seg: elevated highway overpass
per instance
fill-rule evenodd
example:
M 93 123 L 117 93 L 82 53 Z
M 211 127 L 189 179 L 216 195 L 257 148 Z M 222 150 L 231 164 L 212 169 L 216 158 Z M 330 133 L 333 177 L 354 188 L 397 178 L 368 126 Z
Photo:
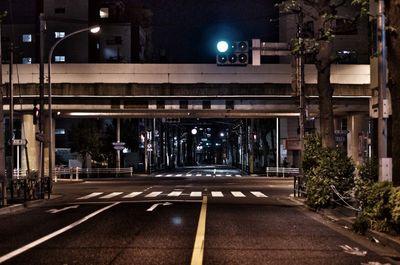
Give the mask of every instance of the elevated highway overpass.
M 274 150 L 281 145 L 283 140 L 298 139 L 297 133 L 299 109 L 299 101 L 293 86 L 293 70 L 290 65 L 280 64 L 240 67 L 219 67 L 215 65 L 193 64 L 53 64 L 52 69 L 52 105 L 53 117 L 56 121 L 60 118 L 112 117 L 137 118 L 147 119 L 145 130 L 152 130 L 154 135 L 156 127 L 165 131 L 153 145 L 159 145 L 160 153 L 153 156 L 158 166 L 163 167 L 167 164 L 179 163 L 179 159 L 190 155 L 193 162 L 196 158 L 196 151 L 191 155 L 189 148 L 192 144 L 186 136 L 185 153 L 181 150 L 179 154 L 173 154 L 173 148 L 184 131 L 164 129 L 160 119 L 157 124 L 148 118 L 189 118 L 206 119 L 238 118 L 240 127 L 236 147 L 230 147 L 226 160 L 250 167 L 250 173 L 257 164 L 262 168 L 272 159 L 275 164 L 282 160 Z M 359 142 L 360 136 L 366 131 L 370 94 L 370 65 L 332 65 L 331 82 L 335 92 L 333 101 L 336 124 L 335 129 L 342 130 L 338 121 L 346 120 L 348 154 L 357 160 L 363 154 Z M 23 136 L 28 142 L 27 151 L 31 168 L 38 168 L 39 163 L 37 155 L 40 149 L 35 137 L 38 127 L 33 125 L 33 103 L 39 99 L 39 65 L 15 65 L 13 70 L 15 115 L 23 124 Z M 305 65 L 305 76 L 308 116 L 318 118 L 317 74 L 314 65 Z M 248 149 L 248 142 L 252 142 L 249 132 L 256 132 L 259 136 L 268 137 L 271 148 L 265 149 L 266 142 L 259 144 L 259 148 L 265 148 L 264 153 L 257 156 L 251 154 L 253 148 Z M 56 150 L 54 133 L 50 133 L 53 141 L 49 141 L 48 122 L 45 126 L 45 168 L 48 168 L 49 142 L 53 145 L 51 150 Z M 282 125 L 271 125 L 274 132 L 267 136 L 265 118 L 282 118 Z M 292 165 L 298 163 L 297 146 L 287 147 L 287 157 Z M 3 65 L 3 82 L 8 82 L 9 69 L 7 65 Z M 9 111 L 7 101 L 10 97 L 5 97 L 4 110 Z M 45 91 L 47 103 L 47 83 Z M 272 137 L 273 133 L 281 138 Z M 169 147 L 163 146 L 169 141 Z M 56 158 L 53 152 L 53 164 Z M 22 162 L 21 168 L 27 168 Z M 275 156 L 267 152 L 275 152 Z
M 53 110 L 61 116 L 89 116 L 136 117 L 269 117 L 298 115 L 298 99 L 292 87 L 293 77 L 291 66 L 286 64 L 268 64 L 259 66 L 235 67 L 222 67 L 206 64 L 54 64 L 52 68 Z M 335 115 L 346 115 L 350 112 L 368 112 L 370 94 L 370 65 L 332 65 L 331 85 L 335 88 L 334 97 Z M 39 98 L 39 65 L 14 65 L 14 103 L 21 112 L 32 112 L 32 103 Z M 317 115 L 317 93 L 316 89 L 317 77 L 314 65 L 305 65 L 306 96 L 310 115 Z M 8 82 L 9 69 L 7 65 L 3 65 L 3 82 Z M 44 77 L 47 81 L 47 72 Z

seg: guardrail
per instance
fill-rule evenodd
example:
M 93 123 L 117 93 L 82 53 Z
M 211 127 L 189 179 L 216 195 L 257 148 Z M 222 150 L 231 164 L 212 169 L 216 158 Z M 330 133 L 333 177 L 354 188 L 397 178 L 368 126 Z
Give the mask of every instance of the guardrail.
M 295 168 L 277 167 L 266 167 L 266 172 L 267 176 L 271 176 L 269 175 L 276 176 L 280 176 L 284 177 L 293 176 L 299 175 L 299 168 Z
M 74 168 L 57 168 L 54 170 L 55 180 L 56 181 L 59 179 L 79 180 L 81 178 L 104 177 L 112 175 L 112 177 L 121 176 L 133 176 L 133 167 L 125 168 L 82 168 L 76 167 Z

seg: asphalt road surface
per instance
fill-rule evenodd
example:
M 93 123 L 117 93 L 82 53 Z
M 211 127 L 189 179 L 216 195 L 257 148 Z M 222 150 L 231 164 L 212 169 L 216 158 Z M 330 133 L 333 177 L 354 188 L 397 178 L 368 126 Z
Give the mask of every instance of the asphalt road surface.
M 54 192 L 59 197 L 17 213 L 0 216 L 0 263 L 9 264 L 155 264 L 250 264 L 366 264 L 370 265 L 389 264 L 398 264 L 399 252 L 371 242 L 323 218 L 318 214 L 307 209 L 290 196 L 292 192 L 292 180 L 245 176 L 241 172 L 230 169 L 207 169 L 203 173 L 200 169 L 176 172 L 157 173 L 150 177 L 108 180 L 96 179 L 78 183 L 55 183 Z

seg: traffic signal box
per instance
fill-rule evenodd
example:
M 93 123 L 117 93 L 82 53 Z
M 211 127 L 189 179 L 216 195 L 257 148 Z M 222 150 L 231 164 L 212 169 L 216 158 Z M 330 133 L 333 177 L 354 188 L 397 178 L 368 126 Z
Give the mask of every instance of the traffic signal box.
M 248 53 L 249 49 L 248 42 L 246 41 L 232 41 L 228 43 L 228 49 L 224 52 L 222 52 L 218 51 L 218 53 L 216 57 L 216 61 L 217 65 L 222 66 L 246 66 L 248 63 L 249 58 Z

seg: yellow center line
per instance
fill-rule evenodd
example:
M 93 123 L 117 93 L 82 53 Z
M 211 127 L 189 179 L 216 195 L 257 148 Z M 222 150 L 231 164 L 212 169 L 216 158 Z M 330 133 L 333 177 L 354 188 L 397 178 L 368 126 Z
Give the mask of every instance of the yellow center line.
M 197 230 L 196 237 L 193 250 L 191 262 L 191 265 L 202 265 L 203 261 L 204 248 L 205 230 L 206 223 L 207 201 L 207 196 L 203 196 L 202 204 L 199 218 Z

